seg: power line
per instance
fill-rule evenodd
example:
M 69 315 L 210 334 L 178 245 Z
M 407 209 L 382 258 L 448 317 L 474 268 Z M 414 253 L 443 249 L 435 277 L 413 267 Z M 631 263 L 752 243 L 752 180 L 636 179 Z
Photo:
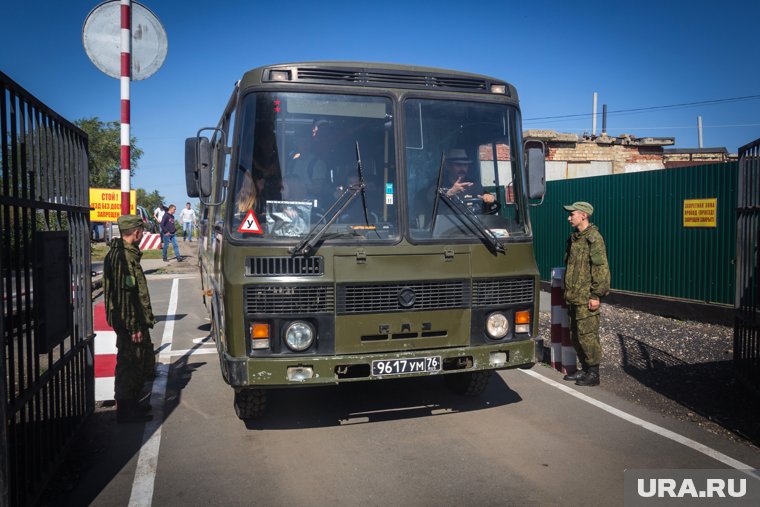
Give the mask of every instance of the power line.
M 624 132 L 636 130 L 665 130 L 688 129 L 696 129 L 696 125 L 685 125 L 681 126 L 659 126 L 615 127 L 615 130 Z M 714 128 L 738 128 L 755 127 L 760 126 L 760 123 L 749 123 L 747 124 L 725 124 L 703 125 L 703 129 Z M 564 127 L 564 130 L 578 132 L 588 131 L 588 127 L 572 126 Z
M 755 100 L 760 99 L 760 95 L 745 96 L 694 102 L 656 106 L 610 111 L 608 111 L 608 115 L 615 114 L 649 111 L 671 109 L 696 106 L 701 105 L 708 105 Z M 552 119 L 565 119 L 587 117 L 593 116 L 593 113 L 583 113 L 581 114 L 551 116 L 531 118 L 524 119 L 524 121 L 532 121 Z

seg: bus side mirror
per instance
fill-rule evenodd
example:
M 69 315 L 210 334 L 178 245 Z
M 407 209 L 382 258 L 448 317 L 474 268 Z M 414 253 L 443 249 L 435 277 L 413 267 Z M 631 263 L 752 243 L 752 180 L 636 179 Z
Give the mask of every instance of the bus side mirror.
M 197 137 L 187 138 L 185 142 L 185 164 L 186 186 L 187 193 L 189 197 L 208 197 L 211 193 L 211 146 L 207 137 Z
M 529 199 L 543 199 L 545 192 L 545 147 L 543 142 L 539 141 L 526 141 L 524 145 L 525 157 L 527 167 L 528 179 L 528 195 Z

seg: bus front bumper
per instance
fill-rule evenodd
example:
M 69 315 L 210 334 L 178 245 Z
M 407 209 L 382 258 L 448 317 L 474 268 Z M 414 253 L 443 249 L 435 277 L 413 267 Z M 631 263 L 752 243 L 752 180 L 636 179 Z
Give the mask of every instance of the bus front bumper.
M 329 356 L 307 356 L 267 358 L 233 357 L 224 352 L 221 363 L 227 382 L 234 388 L 252 387 L 269 388 L 314 385 L 330 385 L 345 382 L 362 381 L 459 373 L 483 370 L 496 370 L 528 366 L 535 362 L 536 341 L 531 338 L 519 341 L 479 346 L 420 350 L 389 353 Z M 407 371 L 403 373 L 378 373 L 376 361 L 382 361 L 388 372 L 398 370 L 408 363 L 417 365 L 436 365 L 439 357 L 440 363 L 435 371 Z

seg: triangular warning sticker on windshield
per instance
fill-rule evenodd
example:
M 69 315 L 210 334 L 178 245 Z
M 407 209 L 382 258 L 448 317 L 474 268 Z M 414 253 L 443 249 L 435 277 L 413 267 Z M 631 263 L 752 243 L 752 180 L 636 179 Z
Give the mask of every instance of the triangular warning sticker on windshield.
M 263 232 L 253 210 L 249 210 L 249 211 L 236 231 L 243 233 L 247 233 L 262 234 Z

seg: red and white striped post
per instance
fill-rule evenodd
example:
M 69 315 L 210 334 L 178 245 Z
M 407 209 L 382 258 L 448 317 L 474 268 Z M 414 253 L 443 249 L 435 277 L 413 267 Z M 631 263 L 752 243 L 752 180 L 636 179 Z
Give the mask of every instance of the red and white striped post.
M 118 350 L 116 346 L 117 338 L 116 333 L 107 321 L 104 301 L 93 304 L 93 327 L 97 336 L 94 342 L 95 396 L 95 401 L 107 401 L 114 400 L 115 376 L 116 361 Z
M 565 268 L 552 268 L 551 299 L 552 308 L 551 317 L 551 357 L 552 367 L 566 374 L 574 374 L 577 368 L 576 363 L 577 356 L 570 339 L 569 318 L 567 307 L 563 294 L 564 290 L 564 286 Z
M 120 6 L 121 20 L 121 75 L 120 79 L 121 91 L 121 189 L 122 196 L 121 201 L 121 215 L 130 215 L 130 171 L 131 167 L 130 152 L 130 92 L 131 70 L 131 0 L 121 0 Z
M 563 308 L 564 304 L 563 292 L 564 268 L 553 268 L 551 274 L 551 351 L 551 364 L 554 369 L 561 370 L 562 366 L 562 340 L 563 330 L 562 324 L 564 321 L 563 314 L 567 308 Z

